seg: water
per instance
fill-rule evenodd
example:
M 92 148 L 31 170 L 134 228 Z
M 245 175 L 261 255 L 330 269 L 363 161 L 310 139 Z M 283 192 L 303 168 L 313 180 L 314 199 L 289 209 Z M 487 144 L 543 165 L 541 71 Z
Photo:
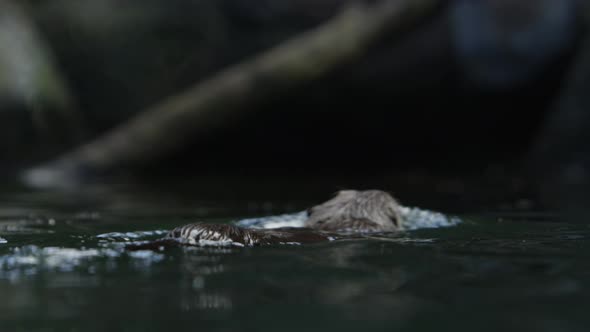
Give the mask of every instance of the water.
M 541 213 L 465 215 L 463 223 L 455 227 L 412 231 L 399 234 L 310 245 L 245 248 L 179 248 L 158 252 L 126 252 L 121 248 L 125 243 L 159 237 L 166 230 L 191 221 L 223 222 L 261 215 L 295 212 L 316 201 L 278 198 L 274 200 L 229 198 L 209 200 L 184 194 L 159 192 L 102 190 L 71 194 L 10 189 L 0 195 L 0 331 L 156 331 L 178 329 L 190 331 L 323 331 L 327 330 L 364 331 L 425 331 L 442 330 L 465 331 L 585 331 L 590 323 L 586 305 L 590 299 L 590 228 L 586 225 L 555 222 L 552 216 Z

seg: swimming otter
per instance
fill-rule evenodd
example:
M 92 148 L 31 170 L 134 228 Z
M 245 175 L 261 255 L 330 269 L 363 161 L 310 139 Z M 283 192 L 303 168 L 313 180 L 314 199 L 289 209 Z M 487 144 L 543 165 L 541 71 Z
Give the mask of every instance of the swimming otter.
M 383 191 L 375 190 L 362 191 L 348 190 L 338 191 L 334 198 L 322 204 L 314 206 L 307 211 L 307 217 L 302 228 L 287 227 L 272 229 L 250 229 L 228 224 L 212 224 L 200 223 L 190 224 L 178 227 L 169 232 L 163 239 L 146 244 L 128 246 L 128 249 L 151 249 L 170 244 L 193 245 L 226 245 L 253 246 L 292 243 L 309 243 L 334 240 L 341 233 L 357 233 L 390 232 L 402 229 L 402 219 L 399 203 L 389 194 Z

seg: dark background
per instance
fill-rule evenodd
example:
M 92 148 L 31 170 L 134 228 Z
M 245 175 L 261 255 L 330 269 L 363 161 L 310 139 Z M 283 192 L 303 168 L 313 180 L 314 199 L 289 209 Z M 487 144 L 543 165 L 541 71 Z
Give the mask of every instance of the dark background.
M 583 5 L 574 1 L 500 1 L 499 9 L 490 1 L 471 2 L 461 0 L 444 2 L 435 13 L 418 22 L 400 37 L 384 37 L 366 54 L 319 79 L 258 103 L 244 106 L 244 115 L 183 143 L 159 159 L 125 169 L 112 170 L 121 180 L 163 182 L 228 174 L 237 177 L 293 177 L 303 179 L 322 178 L 328 191 L 341 186 L 372 186 L 394 188 L 408 195 L 433 192 L 465 205 L 494 201 L 493 206 L 530 200 L 535 202 L 524 207 L 584 210 L 588 146 L 583 136 L 589 123 L 583 105 L 586 98 L 583 65 L 586 30 Z M 77 134 L 52 114 L 61 106 L 34 84 L 15 94 L 0 85 L 0 166 L 7 178 L 52 159 L 82 143 L 100 136 L 144 109 L 226 68 L 331 19 L 349 0 L 214 1 L 192 0 L 154 1 L 33 0 L 13 3 L 0 18 L 16 17 L 24 29 L 31 29 L 60 75 L 84 124 Z M 524 47 L 486 41 L 488 26 L 461 20 L 470 13 L 492 13 L 493 28 L 510 37 L 528 29 L 535 32 L 524 36 Z M 557 12 L 563 2 L 571 9 L 554 23 L 545 14 Z M 41 129 L 32 116 L 41 109 L 48 114 Z M 23 72 L 7 73 L 3 80 L 14 83 Z M 499 82 L 485 72 L 508 72 Z M 16 55 L 14 47 L 3 48 L 6 59 Z M 472 39 L 464 39 L 459 31 L 470 31 Z

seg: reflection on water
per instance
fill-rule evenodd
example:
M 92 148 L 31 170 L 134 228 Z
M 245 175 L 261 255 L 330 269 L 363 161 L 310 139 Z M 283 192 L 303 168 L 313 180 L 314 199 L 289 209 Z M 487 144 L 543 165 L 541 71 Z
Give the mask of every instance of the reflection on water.
M 590 230 L 587 226 L 558 223 L 536 213 L 526 218 L 476 216 L 455 227 L 432 229 L 307 245 L 248 248 L 230 247 L 197 247 L 175 248 L 157 252 L 147 251 L 125 252 L 124 244 L 161 237 L 167 230 L 189 221 L 226 222 L 242 217 L 251 217 L 248 203 L 204 202 L 202 207 L 166 200 L 161 203 L 141 196 L 135 201 L 114 205 L 102 200 L 95 202 L 87 198 L 74 204 L 71 198 L 49 202 L 44 198 L 36 206 L 34 197 L 46 197 L 35 192 L 32 197 L 25 195 L 17 196 L 0 207 L 0 253 L 0 320 L 3 331 L 103 331 L 107 330 L 148 331 L 177 329 L 222 331 L 376 330 L 404 329 L 413 331 L 452 330 L 459 331 L 585 331 L 590 322 L 585 307 L 590 294 Z M 302 207 L 294 204 L 294 212 Z
M 95 274 L 100 266 L 109 266 L 115 269 L 118 263 L 116 259 L 124 254 L 131 258 L 131 264 L 140 268 L 148 268 L 151 264 L 163 260 L 163 255 L 148 251 L 124 252 L 122 248 L 117 250 L 104 248 L 96 249 L 80 249 L 70 248 L 48 247 L 41 248 L 33 245 L 11 248 L 11 253 L 6 255 L 0 256 L 0 279 L 6 279 L 12 282 L 18 282 L 24 277 L 37 275 L 42 272 L 73 272 L 77 270 L 86 272 L 90 274 Z

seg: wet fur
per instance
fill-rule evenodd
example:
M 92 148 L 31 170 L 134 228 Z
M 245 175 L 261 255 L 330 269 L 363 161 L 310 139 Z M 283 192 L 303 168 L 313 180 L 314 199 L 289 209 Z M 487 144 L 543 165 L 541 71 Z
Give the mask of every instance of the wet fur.
M 320 230 L 338 232 L 342 231 L 369 232 L 382 232 L 395 231 L 401 229 L 401 215 L 399 211 L 399 203 L 390 195 L 384 191 L 374 190 L 361 191 L 349 190 L 344 190 L 339 192 L 334 198 L 322 204 L 315 206 L 308 210 L 309 217 L 305 224 L 306 227 Z

